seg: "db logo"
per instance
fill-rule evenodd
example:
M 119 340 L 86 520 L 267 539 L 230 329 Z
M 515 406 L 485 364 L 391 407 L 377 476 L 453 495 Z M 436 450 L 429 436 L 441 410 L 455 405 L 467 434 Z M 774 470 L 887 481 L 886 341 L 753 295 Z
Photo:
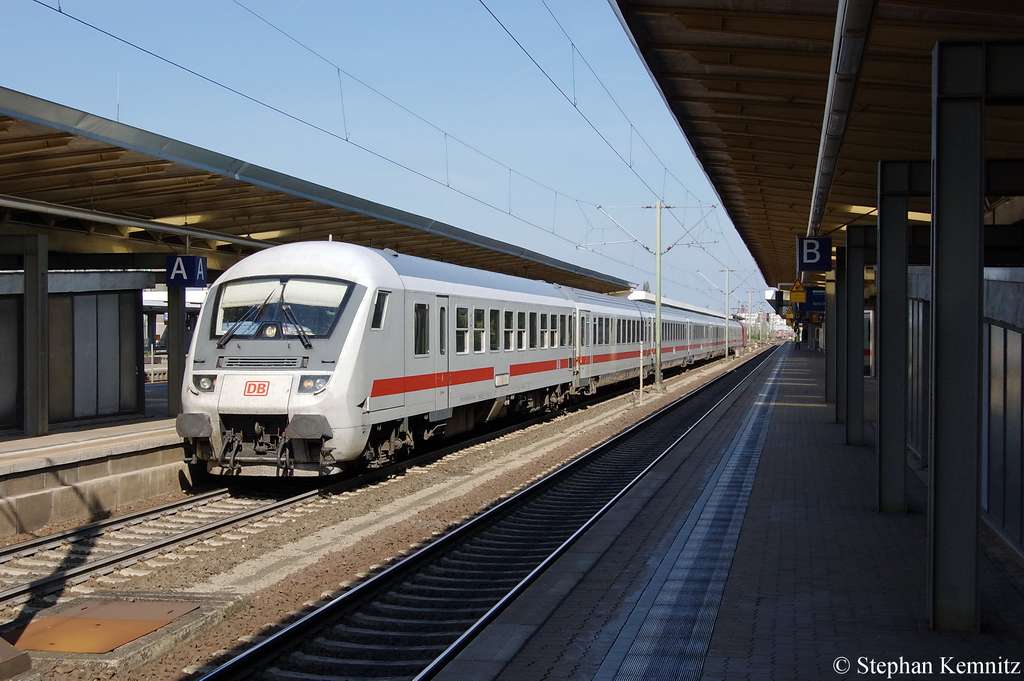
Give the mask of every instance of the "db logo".
M 243 396 L 264 397 L 269 394 L 270 382 L 268 381 L 246 381 L 243 392 Z

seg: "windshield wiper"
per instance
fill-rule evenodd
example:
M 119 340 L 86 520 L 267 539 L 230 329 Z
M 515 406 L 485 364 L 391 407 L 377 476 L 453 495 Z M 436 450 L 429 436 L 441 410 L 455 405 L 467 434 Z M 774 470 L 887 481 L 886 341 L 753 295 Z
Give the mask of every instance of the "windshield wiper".
M 274 291 L 272 290 L 267 297 L 259 307 L 251 306 L 241 318 L 221 337 L 216 346 L 219 349 L 223 349 L 231 338 L 242 324 L 247 321 L 250 314 L 255 310 L 256 314 L 253 321 L 258 321 L 266 307 Z
M 293 312 L 289 304 L 282 305 L 282 309 L 285 314 L 293 324 L 303 346 L 307 349 L 312 348 L 312 344 Z

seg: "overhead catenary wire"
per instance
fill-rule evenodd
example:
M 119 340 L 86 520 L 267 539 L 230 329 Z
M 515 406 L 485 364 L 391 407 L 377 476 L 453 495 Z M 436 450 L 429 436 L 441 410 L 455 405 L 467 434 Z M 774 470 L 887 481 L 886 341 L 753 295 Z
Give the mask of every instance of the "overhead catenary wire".
M 478 0 L 487 12 L 562 96 L 579 114 L 605 144 L 619 159 L 656 198 L 665 200 L 637 171 L 631 159 L 633 149 L 630 145 L 630 159 L 625 158 L 622 154 L 580 108 L 575 95 L 575 71 L 573 71 L 573 95 L 571 96 L 562 88 L 521 42 L 488 6 L 484 0 Z M 628 116 L 576 46 L 571 37 L 545 2 L 541 0 L 543 5 L 572 46 L 575 54 L 579 54 L 581 59 L 587 66 L 598 82 L 629 124 L 632 132 L 635 128 Z M 682 238 L 689 237 L 693 229 L 708 216 L 704 216 L 701 221 L 688 228 L 670 209 L 668 212 L 684 231 Z M 637 130 L 637 135 L 666 172 L 671 175 L 666 165 Z M 685 190 L 687 195 L 697 198 L 679 179 L 672 175 L 673 179 Z M 727 266 L 711 252 L 699 245 L 699 247 L 723 267 Z M 728 244 L 727 245 L 734 259 L 739 260 Z
M 492 203 L 458 188 L 350 139 L 348 133 L 341 135 L 243 92 L 130 41 L 102 28 L 40 0 L 31 0 L 36 4 L 51 10 L 86 27 L 204 81 L 309 128 L 338 140 L 430 182 L 447 188 L 462 196 L 494 210 L 508 215 L 513 219 L 541 230 L 573 246 L 577 245 L 575 241 L 511 212 L 511 200 L 508 212 Z M 538 185 L 557 195 L 557 191 L 513 169 L 456 138 L 452 139 L 479 153 L 489 160 L 509 170 L 511 192 L 511 177 L 513 173 Z M 337 67 L 339 73 L 344 73 L 382 96 L 405 111 L 439 131 L 443 131 L 405 107 Z M 625 266 L 630 264 L 604 253 L 594 252 L 599 256 Z M 319 57 L 324 58 L 314 51 L 308 50 Z M 333 65 L 329 60 L 324 60 Z
M 208 76 L 82 19 L 40 0 L 32 1 L 107 37 L 257 105 L 344 143 L 427 181 L 447 188 L 468 199 L 491 209 L 508 215 L 519 222 L 544 231 L 578 248 L 578 241 L 557 232 L 558 218 L 565 211 L 558 211 L 558 198 L 567 198 L 576 202 L 585 217 L 588 229 L 593 227 L 582 206 L 597 206 L 594 202 L 575 198 L 534 179 L 514 169 L 430 122 L 393 98 L 387 96 L 272 24 L 236 0 L 235 4 L 260 20 L 319 59 L 332 66 L 337 75 L 341 107 L 342 134 L 333 131 Z M 352 139 L 346 107 L 346 90 L 342 74 L 374 92 L 393 105 L 445 136 L 445 175 L 439 179 L 412 166 L 390 157 Z M 500 207 L 493 202 L 452 185 L 449 161 L 449 142 L 457 142 L 489 161 L 507 170 L 509 174 L 509 198 L 507 208 Z M 547 228 L 524 216 L 513 212 L 513 181 L 516 177 L 523 178 L 551 193 L 554 199 L 551 227 Z M 593 69 L 577 46 L 570 41 L 574 61 L 578 58 L 596 76 Z M 631 124 L 631 150 L 633 135 L 657 157 L 638 129 Z M 662 164 L 663 185 L 669 176 L 692 196 L 691 192 Z M 634 266 L 621 259 L 602 252 L 596 252 L 601 258 L 627 266 Z M 618 109 L 623 111 L 602 81 L 597 78 Z M 657 195 L 649 184 L 633 169 L 647 189 Z M 682 225 L 681 219 L 670 211 L 671 217 Z M 600 137 L 610 146 L 608 138 L 598 132 Z M 592 128 L 596 128 L 585 115 L 584 118 Z M 628 166 L 621 154 L 615 154 Z M 706 221 L 706 214 L 697 224 Z M 704 249 L 716 261 L 714 254 Z M 684 227 L 689 233 L 695 226 L 688 229 Z M 682 286 L 686 284 L 672 282 Z

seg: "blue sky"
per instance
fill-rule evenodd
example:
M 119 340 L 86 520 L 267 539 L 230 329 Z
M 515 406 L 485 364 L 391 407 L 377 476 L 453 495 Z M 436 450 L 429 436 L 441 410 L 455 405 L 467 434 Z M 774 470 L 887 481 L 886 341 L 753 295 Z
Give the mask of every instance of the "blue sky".
M 653 283 L 654 211 L 649 208 L 660 197 L 673 209 L 664 213 L 664 247 L 680 242 L 663 256 L 665 296 L 722 310 L 725 269 L 729 267 L 733 302 L 763 299 L 764 282 L 607 0 L 377 0 L 373 2 L 310 0 L 102 0 L 2 0 L 6 39 L 0 59 L 3 86 L 128 124 L 632 281 Z

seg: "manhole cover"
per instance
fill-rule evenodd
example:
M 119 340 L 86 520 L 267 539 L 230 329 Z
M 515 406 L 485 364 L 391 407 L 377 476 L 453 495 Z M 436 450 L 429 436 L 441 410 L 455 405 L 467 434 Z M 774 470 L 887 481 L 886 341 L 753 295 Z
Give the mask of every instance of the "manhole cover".
M 30 623 L 27 627 L 7 633 L 3 636 L 19 650 L 28 650 L 74 653 L 105 653 L 154 631 L 199 607 L 195 604 L 168 602 L 91 601 L 71 606 L 58 614 L 43 617 Z

